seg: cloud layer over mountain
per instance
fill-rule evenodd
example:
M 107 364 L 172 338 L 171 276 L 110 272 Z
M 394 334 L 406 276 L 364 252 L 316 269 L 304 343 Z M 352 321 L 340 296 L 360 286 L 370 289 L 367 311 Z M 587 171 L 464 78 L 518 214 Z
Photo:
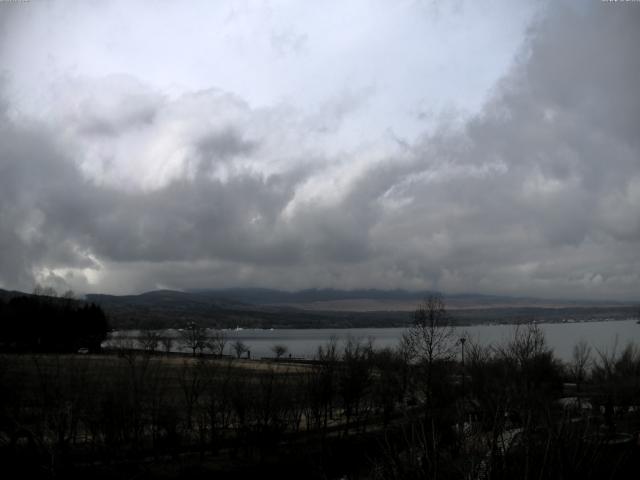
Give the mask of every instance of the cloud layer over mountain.
M 470 5 L 460 1 L 450 11 L 422 5 L 424 20 L 413 25 L 414 2 L 375 16 L 363 8 L 350 13 L 359 21 L 330 23 L 351 12 L 327 12 L 314 18 L 293 8 L 207 13 L 222 22 L 211 41 L 210 64 L 189 65 L 191 43 L 199 40 L 181 27 L 197 16 L 173 19 L 170 10 L 152 23 L 131 24 L 118 16 L 124 4 L 111 3 L 104 7 L 80 5 L 74 14 L 43 6 L 31 14 L 0 4 L 4 32 L 0 45 L 2 71 L 0 117 L 0 287 L 30 289 L 36 281 L 81 291 L 129 292 L 162 287 L 179 288 L 232 286 L 441 289 L 450 292 L 468 291 L 562 297 L 638 299 L 640 280 L 640 55 L 640 6 L 597 2 L 579 6 L 569 2 L 510 6 L 492 4 L 495 17 L 474 28 L 467 39 L 458 30 L 480 18 Z M 135 66 L 155 39 L 130 32 L 136 25 L 149 36 L 166 27 L 168 37 L 182 36 L 185 60 L 161 37 L 147 75 Z M 137 40 L 126 54 L 115 33 L 88 33 L 102 7 L 107 20 Z M 501 50 L 487 40 L 474 51 L 474 39 L 485 39 L 509 17 L 520 26 L 500 37 Z M 86 28 L 63 33 L 64 15 L 83 17 Z M 50 29 L 38 30 L 45 12 L 54 20 Z M 42 40 L 49 44 L 48 57 L 35 52 Z M 235 53 L 251 51 L 232 59 L 223 53 L 226 46 Z M 93 55 L 101 40 L 104 65 Z M 266 17 L 270 26 L 256 32 Z

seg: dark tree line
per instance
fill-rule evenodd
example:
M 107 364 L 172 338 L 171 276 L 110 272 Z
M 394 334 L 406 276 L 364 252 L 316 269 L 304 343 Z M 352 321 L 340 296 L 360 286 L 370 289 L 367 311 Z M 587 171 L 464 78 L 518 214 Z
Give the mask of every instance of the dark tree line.
M 108 319 L 101 307 L 69 298 L 58 298 L 41 295 L 13 297 L 7 303 L 0 301 L 0 347 L 3 351 L 26 352 L 76 352 L 84 347 L 90 352 L 98 352 L 109 331 Z

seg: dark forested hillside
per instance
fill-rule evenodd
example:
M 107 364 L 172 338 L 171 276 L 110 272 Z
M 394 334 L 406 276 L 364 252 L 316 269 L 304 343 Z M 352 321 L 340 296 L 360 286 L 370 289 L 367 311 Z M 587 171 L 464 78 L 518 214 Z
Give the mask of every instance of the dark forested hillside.
M 85 348 L 93 352 L 99 351 L 101 343 L 105 340 L 109 327 L 106 315 L 100 306 L 66 298 L 58 298 L 35 295 L 11 295 L 6 300 L 0 299 L 0 349 L 7 351 L 50 352 L 74 352 L 81 348 Z
M 153 329 L 181 327 L 190 320 L 214 328 L 330 328 L 405 327 L 412 321 L 412 308 L 428 293 L 412 292 L 401 290 L 307 290 L 292 292 L 264 289 L 238 289 L 185 291 L 159 290 L 136 295 L 115 295 L 93 294 L 86 295 L 86 302 L 99 306 L 114 329 Z M 614 303 L 578 301 L 554 301 L 526 298 L 466 294 L 446 296 L 453 323 L 463 325 L 482 323 L 520 323 L 533 321 L 550 322 L 620 319 L 635 317 L 638 313 L 638 307 L 630 303 Z M 14 304 L 16 298 L 38 298 L 56 311 L 48 317 L 57 318 L 59 310 L 69 307 L 79 309 L 84 303 L 67 299 L 28 295 L 24 293 L 0 290 L 0 301 L 4 305 Z M 76 314 L 59 313 L 69 318 Z
M 184 292 L 163 290 L 124 296 L 87 294 L 87 300 L 103 306 L 115 328 L 163 328 L 180 327 L 190 320 L 215 328 L 321 328 L 394 327 L 406 327 L 412 318 L 411 309 L 429 293 L 398 290 L 307 290 L 292 292 L 264 289 L 201 290 Z M 578 321 L 620 319 L 636 315 L 637 308 L 630 304 L 617 303 L 565 301 L 561 302 L 526 298 L 465 294 L 446 296 L 453 322 L 457 324 L 493 323 L 517 323 L 533 321 L 557 322 L 574 320 Z

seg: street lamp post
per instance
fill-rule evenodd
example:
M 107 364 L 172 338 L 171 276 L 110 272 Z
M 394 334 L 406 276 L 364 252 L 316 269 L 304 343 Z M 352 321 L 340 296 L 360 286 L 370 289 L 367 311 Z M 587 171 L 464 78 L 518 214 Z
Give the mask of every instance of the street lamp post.
M 465 389 L 465 365 L 464 348 L 466 340 L 465 336 L 459 339 L 461 345 L 462 377 L 462 412 L 460 428 L 460 432 L 464 432 L 464 426 L 466 414 Z
M 464 348 L 466 340 L 465 336 L 460 338 L 461 348 L 462 372 L 462 391 L 463 397 L 464 399 L 465 389 L 465 363 Z

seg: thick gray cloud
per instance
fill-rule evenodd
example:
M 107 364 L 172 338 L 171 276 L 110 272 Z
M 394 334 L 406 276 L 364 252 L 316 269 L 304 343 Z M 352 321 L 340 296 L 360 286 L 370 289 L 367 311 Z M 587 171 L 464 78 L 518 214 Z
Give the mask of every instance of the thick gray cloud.
M 530 30 L 528 40 L 507 75 L 501 79 L 479 113 L 461 122 L 444 121 L 418 138 L 405 139 L 389 118 L 390 137 L 381 144 L 363 141 L 356 145 L 339 141 L 340 136 L 354 131 L 352 112 L 365 112 L 376 89 L 346 90 L 311 113 L 284 103 L 255 107 L 237 95 L 216 88 L 169 94 L 130 75 L 89 76 L 66 75 L 52 82 L 47 110 L 40 115 L 20 113 L 13 94 L 6 88 L 0 130 L 0 286 L 29 289 L 36 280 L 86 291 L 128 292 L 161 287 L 179 288 L 254 285 L 282 288 L 324 287 L 439 288 L 443 290 L 590 298 L 638 298 L 640 279 L 640 94 L 640 58 L 635 51 L 640 39 L 640 8 L 606 3 L 579 8 L 563 4 L 550 6 Z M 273 37 L 280 50 L 302 56 L 309 47 L 305 34 L 286 31 Z

